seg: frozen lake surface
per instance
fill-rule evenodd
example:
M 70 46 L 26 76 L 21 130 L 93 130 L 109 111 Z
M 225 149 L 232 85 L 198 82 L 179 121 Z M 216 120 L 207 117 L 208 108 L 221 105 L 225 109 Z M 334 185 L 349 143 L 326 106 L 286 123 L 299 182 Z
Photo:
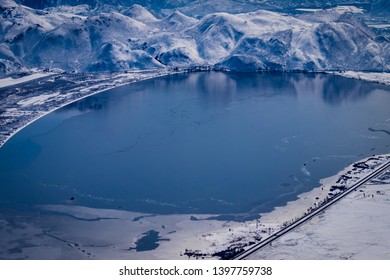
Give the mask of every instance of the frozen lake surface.
M 318 180 L 334 174 L 349 163 L 372 154 L 388 153 L 390 132 L 390 87 L 362 81 L 329 75 L 311 74 L 241 74 L 209 72 L 174 75 L 141 82 L 101 93 L 69 105 L 40 119 L 18 133 L 0 149 L 0 207 L 4 209 L 16 209 L 42 204 L 73 204 L 99 208 L 113 208 L 155 214 L 191 213 L 216 214 L 221 219 L 248 219 L 295 199 L 297 195 L 320 185 Z

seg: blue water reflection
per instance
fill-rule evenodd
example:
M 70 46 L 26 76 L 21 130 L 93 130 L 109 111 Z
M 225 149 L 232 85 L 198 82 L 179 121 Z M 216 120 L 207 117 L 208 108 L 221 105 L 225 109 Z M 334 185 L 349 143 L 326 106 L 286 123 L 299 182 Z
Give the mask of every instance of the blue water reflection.
M 237 214 L 247 217 L 294 199 L 296 195 L 319 185 L 319 179 L 333 174 L 350 162 L 369 155 L 389 152 L 389 135 L 382 132 L 390 130 L 390 92 L 388 87 L 356 80 L 320 74 L 248 74 L 212 72 L 174 75 L 146 81 L 112 90 L 85 99 L 63 108 L 39 120 L 16 135 L 0 151 L 0 201 L 9 208 L 46 203 L 68 203 L 97 207 L 117 208 L 150 213 L 206 213 L 223 214 L 230 219 Z

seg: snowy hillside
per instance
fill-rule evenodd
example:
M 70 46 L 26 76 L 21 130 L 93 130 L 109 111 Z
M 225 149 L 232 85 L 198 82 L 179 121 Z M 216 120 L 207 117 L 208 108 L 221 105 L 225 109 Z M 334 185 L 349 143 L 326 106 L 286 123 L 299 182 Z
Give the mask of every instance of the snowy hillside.
M 190 17 L 178 11 L 173 12 L 164 18 L 151 12 L 139 5 L 123 6 L 116 10 L 112 7 L 105 7 L 101 10 L 85 5 L 77 6 L 60 6 L 42 10 L 31 8 L 17 4 L 12 0 L 0 0 L 0 76 L 26 71 L 30 68 L 58 68 L 68 71 L 116 71 L 170 67 L 186 67 L 206 65 L 242 71 L 269 70 L 363 70 L 390 71 L 390 42 L 365 25 L 359 18 L 346 10 L 332 9 L 294 15 L 289 15 L 261 10 L 255 12 L 235 14 L 223 13 L 212 13 L 199 18 Z M 165 3 L 177 3 L 181 1 L 169 1 Z M 78 1 L 84 3 L 89 1 Z
M 364 9 L 368 12 L 375 14 L 390 14 L 390 0 L 330 0 L 326 1 L 318 0 L 291 0 L 287 1 L 283 0 L 168 0 L 164 1 L 156 0 L 14 0 L 18 3 L 37 9 L 41 9 L 50 7 L 86 5 L 93 9 L 100 9 L 110 7 L 114 7 L 117 9 L 128 8 L 135 4 L 141 5 L 154 13 L 167 15 L 176 10 L 193 17 L 202 16 L 211 13 L 219 12 L 240 13 L 248 12 L 263 9 L 282 12 L 288 12 L 300 8 L 318 9 L 329 8 L 341 5 L 353 5 Z

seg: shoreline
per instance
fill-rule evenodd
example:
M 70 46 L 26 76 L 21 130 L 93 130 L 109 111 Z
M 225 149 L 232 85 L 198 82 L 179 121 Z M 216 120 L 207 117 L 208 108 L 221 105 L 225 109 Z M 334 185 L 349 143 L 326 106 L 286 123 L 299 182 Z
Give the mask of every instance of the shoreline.
M 225 243 L 217 249 L 223 251 L 226 247 L 230 249 L 230 253 L 237 253 L 242 249 L 249 249 L 254 244 L 269 237 L 274 233 L 282 229 L 310 213 L 315 207 L 331 198 L 330 193 L 334 193 L 331 196 L 336 196 L 339 191 L 335 186 L 346 185 L 348 187 L 352 185 L 368 172 L 370 172 L 371 167 L 378 167 L 390 160 L 390 153 L 381 155 L 364 158 L 350 164 L 333 176 L 321 179 L 321 186 L 300 194 L 293 200 L 282 206 L 276 207 L 271 211 L 266 213 L 260 213 L 261 217 L 257 220 L 252 221 L 241 224 L 234 230 L 234 234 L 223 230 L 219 232 L 220 236 L 225 236 Z M 193 257 L 200 257 L 199 253 L 194 252 Z M 212 251 L 206 251 L 208 255 L 212 255 Z M 366 163 L 369 167 L 364 166 Z
M 337 203 L 350 194 L 365 185 L 369 182 L 379 177 L 384 173 L 387 172 L 390 167 L 390 157 L 386 156 L 384 161 L 377 166 L 373 167 L 370 166 L 366 167 L 373 170 L 366 175 L 364 175 L 352 184 L 348 186 L 347 184 L 337 185 L 332 186 L 325 200 L 314 203 L 314 207 L 310 207 L 301 217 L 284 223 L 281 229 L 261 242 L 244 251 L 233 259 L 246 259 L 267 245 L 272 244 L 272 242 L 287 235 L 313 219 L 321 215 Z M 338 189 L 340 191 L 334 194 L 332 190 L 333 190 Z M 355 163 L 354 167 L 362 163 Z M 364 162 L 365 165 L 371 158 Z M 340 180 L 335 183 L 338 184 Z M 317 196 L 316 199 L 320 199 Z
M 251 255 L 247 259 L 284 260 L 290 259 L 299 260 L 311 259 L 324 260 L 338 260 L 342 259 L 355 260 L 390 260 L 389 250 L 390 246 L 390 221 L 388 217 L 390 206 L 390 168 L 386 169 L 381 174 L 362 185 L 356 190 L 351 192 L 325 211 L 313 217 L 305 223 L 286 233 L 278 239 L 273 241 L 271 246 L 267 246 Z
M 147 77 L 132 81 L 129 81 L 111 86 L 103 89 L 97 90 L 77 98 L 68 101 L 64 103 L 59 106 L 53 108 L 46 112 L 43 112 L 40 116 L 39 112 L 37 117 L 33 118 L 25 124 L 18 128 L 2 141 L 0 143 L 0 149 L 14 136 L 19 132 L 31 124 L 49 114 L 68 105 L 81 100 L 88 97 L 98 94 L 102 92 L 115 89 L 124 86 L 134 83 L 170 75 L 175 74 L 185 73 L 185 71 L 169 71 L 165 72 L 156 72 L 156 75 L 149 76 Z M 129 76 L 128 78 L 132 78 L 132 74 L 142 73 L 142 71 L 135 71 L 130 73 L 121 73 L 113 77 L 114 79 L 119 76 Z M 84 88 L 78 90 L 81 92 L 88 89 L 88 87 Z M 100 86 L 97 84 L 93 86 Z
M 383 85 L 390 86 L 390 73 L 388 72 L 372 72 L 352 71 L 341 71 L 343 72 L 337 71 L 325 71 L 326 74 L 330 74 L 347 78 L 349 78 L 371 82 L 378 83 Z
M 199 66 L 193 69 L 184 68 L 176 70 L 166 69 L 160 73 L 158 70 L 141 70 L 123 73 L 118 73 L 111 77 L 113 85 L 103 89 L 99 89 L 82 96 L 72 99 L 41 114 L 41 116 L 38 112 L 38 116 L 34 117 L 30 120 L 10 133 L 4 140 L 0 140 L 0 149 L 15 135 L 22 130 L 34 122 L 47 115 L 70 104 L 105 91 L 111 90 L 134 83 L 147 80 L 170 75 L 198 71 L 225 71 L 222 69 L 216 68 L 212 68 Z M 333 75 L 372 82 L 390 86 L 390 73 L 384 72 L 370 72 L 348 71 L 341 72 L 339 71 L 329 71 L 307 72 L 302 71 L 302 73 L 309 73 Z M 136 74 L 145 72 L 148 73 L 148 71 L 156 71 L 151 76 L 134 78 Z M 92 86 L 89 85 L 78 89 L 78 92 L 83 92 Z M 37 78 L 39 79 L 51 77 L 59 73 L 53 73 Z M 115 84 L 115 81 L 126 76 L 124 82 Z M 104 85 L 106 81 L 103 80 L 103 84 L 96 83 L 91 87 L 98 87 Z M 43 73 L 37 72 L 31 75 L 39 75 Z M 288 71 L 286 72 L 296 73 L 296 71 Z M 7 109 L 21 109 L 13 107 Z M 125 80 L 129 79 L 136 78 L 133 80 Z M 31 82 L 29 79 L 26 83 Z M 231 72 L 230 70 L 225 72 Z M 285 71 L 280 72 L 284 73 Z
M 298 195 L 296 199 L 267 213 L 261 213 L 260 219 L 242 222 L 207 220 L 214 215 L 201 214 L 193 215 L 187 214 L 157 215 L 112 209 L 100 209 L 74 205 L 70 200 L 68 204 L 46 205 L 35 205 L 38 212 L 12 214 L 6 213 L 0 213 L 0 223 L 3 229 L 0 233 L 0 248 L 4 248 L 8 253 L 2 255 L 0 249 L 0 258 L 9 259 L 20 257 L 18 252 L 31 259 L 174 259 L 226 259 L 233 253 L 249 247 L 260 240 L 264 240 L 295 219 L 302 217 L 313 204 L 329 197 L 331 191 L 335 194 L 339 191 L 333 187 L 338 184 L 349 186 L 384 163 L 390 161 L 390 154 L 383 154 L 362 159 L 349 165 L 335 175 L 321 180 L 322 186 Z M 138 241 L 151 232 L 156 234 L 155 248 L 146 250 L 136 251 Z M 303 226 L 310 226 L 311 221 L 307 221 Z M 18 240 L 24 240 L 20 245 Z M 34 247 L 30 244 L 39 244 Z M 352 192 L 356 195 L 360 192 Z M 94 232 L 100 232 L 97 236 Z M 200 219 L 195 220 L 194 216 Z

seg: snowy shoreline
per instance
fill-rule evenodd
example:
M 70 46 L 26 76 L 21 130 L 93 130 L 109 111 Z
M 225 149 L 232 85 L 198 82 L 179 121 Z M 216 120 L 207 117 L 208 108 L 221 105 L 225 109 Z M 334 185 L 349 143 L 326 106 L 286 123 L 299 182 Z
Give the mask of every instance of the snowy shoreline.
M 95 85 L 82 88 L 77 90 L 79 93 L 86 92 L 86 94 L 76 98 L 75 99 L 71 98 L 65 102 L 57 104 L 54 107 L 47 111 L 41 111 L 35 116 L 33 118 L 11 132 L 8 137 L 3 140 L 0 139 L 0 148 L 15 135 L 20 131 L 31 124 L 43 117 L 72 103 L 79 101 L 83 99 L 100 93 L 106 91 L 114 89 L 123 86 L 138 82 L 165 76 L 175 74 L 183 73 L 185 71 L 168 71 L 164 72 L 160 71 L 157 71 L 151 75 L 143 77 L 137 77 L 134 81 L 134 74 L 142 73 L 142 71 L 135 71 L 131 73 L 121 73 L 113 77 L 113 85 L 96 90 L 92 89 L 99 87 L 99 82 Z M 40 75 L 35 78 L 29 79 L 28 80 L 28 76 L 24 78 L 27 81 L 31 81 L 39 78 L 51 76 L 49 75 Z M 23 108 L 23 100 L 17 103 L 17 105 L 22 105 Z M 1 85 L 2 80 L 0 80 L 0 89 Z M 17 108 L 7 108 L 10 109 L 19 109 Z M 36 76 L 38 73 L 32 75 Z M 3 87 L 8 87 L 8 85 Z M 24 81 L 20 83 L 24 83 Z M 14 84 L 17 85 L 18 83 Z M 123 78 L 123 80 L 120 79 Z
M 374 82 L 379 83 L 385 85 L 390 85 L 390 73 L 388 72 L 369 72 L 349 71 L 327 71 L 324 73 L 350 78 L 367 81 L 370 82 Z
M 329 259 L 336 260 L 340 259 L 361 260 L 390 260 L 390 241 L 389 237 L 390 229 L 390 219 L 388 214 L 390 207 L 390 171 L 388 168 L 386 172 L 362 186 L 357 190 L 352 192 L 324 212 L 284 235 L 279 239 L 272 242 L 272 246 L 267 246 L 250 256 L 248 259 L 274 259 L 281 260 L 292 259 L 296 260 L 319 259 Z
M 109 209 L 97 209 L 74 205 L 72 200 L 62 205 L 38 205 L 32 213 L 20 213 L 11 216 L 6 213 L 0 213 L 0 223 L 3 229 L 0 233 L 0 248 L 3 248 L 0 258 L 7 259 L 23 258 L 32 259 L 189 259 L 227 258 L 231 252 L 245 248 L 258 241 L 266 238 L 271 234 L 297 218 L 303 215 L 315 204 L 329 197 L 331 192 L 336 195 L 338 191 L 334 186 L 341 185 L 349 186 L 385 162 L 390 160 L 390 154 L 386 154 L 363 159 L 350 165 L 334 176 L 321 180 L 322 186 L 300 195 L 294 200 L 268 213 L 261 213 L 261 219 L 243 222 L 207 220 L 213 215 L 192 215 L 186 214 L 156 215 Z M 155 248 L 136 251 L 141 239 L 146 237 L 151 231 L 156 235 Z

